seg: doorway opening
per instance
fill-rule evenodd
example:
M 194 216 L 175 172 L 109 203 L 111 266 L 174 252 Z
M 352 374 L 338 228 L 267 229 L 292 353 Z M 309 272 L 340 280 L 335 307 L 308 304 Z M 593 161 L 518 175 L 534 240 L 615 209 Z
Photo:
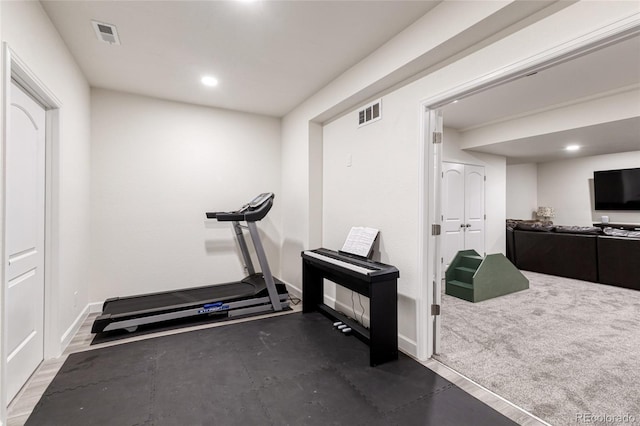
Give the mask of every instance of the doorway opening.
M 637 42 L 640 26 L 635 22 L 632 26 L 622 22 L 619 27 L 601 32 L 596 30 L 591 36 L 565 44 L 551 53 L 545 52 L 496 71 L 489 76 L 473 80 L 427 99 L 421 103 L 422 114 L 421 135 L 425 155 L 421 157 L 421 170 L 424 176 L 424 189 L 429 187 L 428 177 L 435 173 L 441 174 L 442 161 L 455 161 L 447 150 L 453 137 L 460 152 L 472 152 L 476 155 L 511 156 L 506 144 L 497 143 L 485 146 L 476 146 L 461 137 L 461 129 L 467 132 L 480 124 L 476 122 L 465 126 L 454 122 L 452 111 L 468 103 L 472 107 L 465 109 L 465 114 L 485 113 L 490 114 L 497 109 L 478 107 L 498 93 L 504 98 L 516 87 L 526 87 L 532 84 L 531 78 L 543 77 L 548 71 L 563 70 L 565 65 L 594 56 L 589 54 L 607 52 L 609 48 Z M 433 258 L 440 255 L 433 248 L 423 264 L 423 307 L 418 317 L 418 324 L 436 323 L 431 312 L 438 313 L 429 306 L 437 300 L 442 284 L 438 270 L 442 271 L 442 265 L 430 271 Z M 434 215 L 422 214 L 422 245 L 427 248 L 433 224 L 442 226 L 441 199 L 442 188 L 439 182 L 433 192 L 422 191 L 423 202 L 421 206 L 425 212 L 432 210 Z M 420 338 L 419 358 L 426 359 L 437 353 L 438 328 L 431 330 L 427 326 Z M 532 109 L 540 111 L 549 106 L 548 102 L 525 106 L 522 95 L 518 94 L 523 110 L 514 112 L 509 105 L 502 105 L 502 115 L 483 118 L 481 122 L 498 122 L 510 111 L 517 117 Z M 597 97 L 594 91 L 615 92 L 632 89 L 639 83 L 625 83 L 618 91 L 602 86 L 588 86 L 589 93 L 572 93 L 570 98 L 553 99 L 553 103 L 566 103 L 576 98 Z M 626 75 L 638 80 L 633 68 L 612 66 L 611 59 L 604 54 L 604 62 L 608 69 L 626 68 Z M 487 183 L 485 203 L 487 207 L 496 201 L 491 186 Z M 433 150 L 431 146 L 439 147 L 441 160 L 433 163 Z M 513 151 L 518 152 L 530 140 L 518 140 Z M 435 246 L 440 249 L 442 245 L 442 239 L 438 234 Z M 435 134 L 440 134 L 440 144 L 433 139 Z M 490 172 L 485 163 L 487 178 Z M 538 87 L 544 87 L 544 81 Z M 490 248 L 487 244 L 487 253 Z
M 487 179 L 485 203 L 487 207 L 488 224 L 486 252 L 506 252 L 507 193 L 506 186 L 512 184 L 507 173 L 508 167 L 531 163 L 541 171 L 532 180 L 549 180 L 545 184 L 550 188 L 522 210 L 523 219 L 531 219 L 538 204 L 556 207 L 556 220 L 561 225 L 590 225 L 597 219 L 589 204 L 589 180 L 586 176 L 581 184 L 586 194 L 586 211 L 583 223 L 570 223 L 573 219 L 567 209 L 560 211 L 550 199 L 559 204 L 576 191 L 559 191 L 555 199 L 553 189 L 562 183 L 557 174 L 546 179 L 554 170 L 550 163 L 576 159 L 562 149 L 562 137 L 579 135 L 580 131 L 557 131 L 552 136 L 513 137 L 511 141 L 474 142 L 470 136 L 502 129 L 502 137 L 508 124 L 522 130 L 527 113 L 540 117 L 561 112 L 575 106 L 586 108 L 609 99 L 620 99 L 626 96 L 637 99 L 639 87 L 639 29 L 637 24 L 632 28 L 620 28 L 616 34 L 603 37 L 594 36 L 590 41 L 570 46 L 550 59 L 535 58 L 494 74 L 504 76 L 490 81 L 476 81 L 423 102 L 423 133 L 428 136 L 441 130 L 432 126 L 430 116 L 436 111 L 443 115 L 443 161 L 472 162 L 459 159 L 467 155 L 484 159 Z M 424 338 L 428 343 L 425 352 L 446 365 L 515 403 L 536 400 L 536 392 L 527 387 L 524 378 L 517 387 L 512 380 L 530 370 L 529 366 L 544 365 L 539 359 L 551 359 L 555 355 L 542 351 L 546 346 L 560 353 L 565 349 L 561 339 L 547 339 L 549 331 L 578 330 L 586 321 L 572 323 L 567 319 L 551 327 L 549 323 L 538 332 L 543 344 L 531 347 L 532 335 L 519 345 L 513 336 L 523 335 L 555 314 L 551 311 L 525 303 L 517 306 L 506 303 L 517 299 L 506 296 L 495 306 L 482 302 L 477 304 L 442 296 L 444 282 L 435 279 L 424 281 L 424 300 L 435 300 L 439 310 L 424 309 L 424 316 L 418 320 L 434 325 L 432 338 Z M 637 139 L 640 117 L 609 120 L 607 124 L 609 143 L 585 143 L 580 156 L 605 155 L 604 149 L 616 149 L 618 153 L 631 152 L 637 158 Z M 567 84 L 568 79 L 560 80 L 551 102 L 531 107 L 535 96 L 523 96 L 517 90 L 526 89 L 541 92 L 535 81 L 551 86 L 551 75 L 573 75 L 576 81 L 592 72 L 597 76 L 598 84 Z M 555 383 L 538 383 L 537 389 L 555 389 L 561 381 L 565 387 L 574 386 L 574 394 L 579 394 L 584 387 L 571 377 L 584 377 L 583 371 L 598 371 L 587 367 L 569 374 L 570 368 L 562 367 L 553 372 L 538 371 L 536 377 L 556 377 Z M 549 289 L 549 298 L 555 293 L 553 286 L 556 281 L 566 289 L 577 284 L 565 279 L 524 271 L 532 286 L 527 292 L 534 295 Z M 454 323 L 465 324 L 472 334 L 487 337 L 475 346 L 469 343 L 470 335 L 461 336 L 465 343 L 457 346 L 459 353 L 443 334 L 443 328 Z M 570 401 L 556 400 L 554 406 L 565 409 L 562 415 L 559 410 L 550 413 L 532 412 L 554 423 L 575 408 Z M 580 281 L 572 299 L 579 299 L 585 287 L 604 298 L 612 297 L 608 287 Z M 516 111 L 505 104 L 492 109 L 487 102 L 490 97 L 506 100 L 509 94 L 518 96 L 521 106 L 531 108 Z M 636 139 L 626 141 L 611 133 L 613 123 L 618 123 L 623 132 L 630 126 L 635 126 Z M 519 354 L 509 362 L 522 367 L 516 374 L 498 363 L 509 354 Z M 612 112 L 615 108 L 601 108 L 579 116 L 583 120 L 588 116 L 603 119 L 602 111 Z M 616 80 L 610 87 L 603 78 L 603 69 L 610 69 Z M 530 313 L 520 322 L 508 318 L 518 311 Z M 475 317 L 459 308 L 468 308 L 479 312 L 485 308 L 489 309 Z M 491 380 L 474 374 L 480 370 L 491 371 Z M 553 365 L 560 365 L 571 357 L 559 357 L 556 353 Z M 556 392 L 549 392 L 545 395 L 537 395 L 539 400 L 551 400 Z M 445 249 L 444 236 L 439 234 L 437 245 Z M 496 112 L 503 107 L 503 115 L 490 117 L 484 115 Z M 587 134 L 596 135 L 595 127 L 589 124 Z M 472 117 L 474 113 L 484 118 L 471 124 Z M 498 309 L 504 308 L 508 316 L 498 317 Z M 606 325 L 601 316 L 593 328 Z M 527 351 L 536 356 L 538 360 L 526 359 Z M 455 113 L 456 109 L 469 113 L 468 117 Z M 611 61 L 612 55 L 622 58 L 622 62 Z M 557 122 L 573 124 L 570 117 Z M 441 197 L 429 198 L 434 203 L 440 203 Z M 603 58 L 601 68 L 596 65 L 598 58 Z M 452 142 L 459 156 L 452 155 Z M 581 308 L 577 306 L 569 310 L 576 313 Z M 562 94 L 568 95 L 572 88 L 571 97 L 561 98 Z M 443 216 L 438 224 L 445 228 Z M 443 261 L 440 274 L 447 268 Z M 448 336 L 455 335 L 459 329 L 454 329 Z M 424 137 L 424 144 L 430 143 L 429 137 Z M 428 168 L 432 165 L 426 160 L 423 165 Z M 597 348 L 590 353 L 596 356 Z

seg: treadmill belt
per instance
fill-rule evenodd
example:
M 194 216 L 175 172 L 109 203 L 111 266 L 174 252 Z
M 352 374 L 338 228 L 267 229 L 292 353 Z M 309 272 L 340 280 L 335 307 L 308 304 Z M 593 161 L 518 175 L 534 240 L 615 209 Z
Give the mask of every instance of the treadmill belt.
M 289 425 L 436 426 L 511 426 L 515 423 L 402 353 L 398 360 L 373 368 L 369 366 L 369 347 L 354 337 L 347 337 L 333 328 L 330 321 L 318 313 L 294 313 L 270 318 L 166 336 L 77 353 L 70 355 L 26 422 L 26 426 L 147 425 Z
M 197 303 L 201 301 L 210 302 L 220 300 L 228 300 L 231 298 L 239 298 L 253 295 L 255 291 L 255 286 L 251 284 L 243 282 L 237 282 L 203 287 L 152 294 L 138 297 L 130 297 L 119 299 L 108 303 L 102 313 L 114 315 L 139 311 L 165 308 L 170 306 L 188 303 Z

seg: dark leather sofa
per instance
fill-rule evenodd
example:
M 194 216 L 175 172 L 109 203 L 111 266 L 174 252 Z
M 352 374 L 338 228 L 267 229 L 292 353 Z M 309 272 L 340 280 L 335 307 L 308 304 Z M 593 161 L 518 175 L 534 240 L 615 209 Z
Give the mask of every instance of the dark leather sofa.
M 507 223 L 507 256 L 519 269 L 634 289 L 640 290 L 640 232 L 622 232 L 615 230 L 609 232 L 590 227 L 566 227 L 535 223 Z
M 640 239 L 624 237 L 606 236 L 597 236 L 598 250 L 598 266 L 599 278 L 598 282 L 613 285 L 640 290 Z

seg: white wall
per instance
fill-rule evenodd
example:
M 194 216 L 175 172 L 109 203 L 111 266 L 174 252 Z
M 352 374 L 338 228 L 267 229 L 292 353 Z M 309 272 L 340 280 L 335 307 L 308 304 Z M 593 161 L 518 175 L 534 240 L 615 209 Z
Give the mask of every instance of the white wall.
M 415 341 L 415 302 L 417 281 L 418 235 L 417 231 L 418 209 L 408 207 L 418 205 L 418 169 L 415 162 L 419 149 L 414 132 L 403 117 L 411 114 L 415 100 L 407 102 L 406 94 L 392 93 L 382 99 L 383 119 L 358 128 L 358 114 L 355 110 L 324 126 L 323 133 L 323 179 L 323 246 L 339 250 L 352 226 L 364 226 L 380 229 L 380 235 L 374 259 L 396 266 L 401 271 L 398 287 L 399 334 L 407 340 Z M 338 288 L 336 296 L 342 310 L 351 309 L 351 293 Z M 360 304 L 356 301 L 357 313 L 361 312 Z
M 96 302 L 106 298 L 235 281 L 245 276 L 231 223 L 205 222 L 205 211 L 230 211 L 238 208 L 262 191 L 276 193 L 273 210 L 259 224 L 264 245 L 274 273 L 278 273 L 281 217 L 280 176 L 280 120 L 275 118 L 190 105 L 99 89 L 91 89 L 92 179 L 91 216 L 92 220 L 91 275 L 90 300 Z M 254 267 L 259 268 L 254 256 Z
M 538 206 L 537 195 L 537 173 L 538 167 L 536 163 L 526 163 L 528 164 L 507 165 L 506 170 L 506 217 L 510 219 L 533 219 Z
M 53 160 L 52 174 L 53 198 L 52 202 L 53 218 L 53 260 L 48 267 L 52 274 L 49 284 L 54 290 L 48 303 L 52 303 L 53 313 L 50 324 L 54 346 L 46 355 L 51 356 L 59 352 L 62 339 L 86 306 L 88 301 L 90 231 L 89 222 L 90 164 L 90 93 L 88 83 L 39 3 L 40 2 L 2 2 L 2 38 L 40 81 L 62 104 L 60 111 L 60 142 L 49 153 Z
M 6 422 L 7 411 L 6 370 L 6 358 L 8 349 L 6 344 L 7 338 L 4 331 L 5 327 L 5 266 L 0 264 L 0 426 L 3 426 Z M 5 201 L 4 157 L 4 143 L 0 143 L 0 199 L 4 205 Z M 0 2 L 0 39 L 2 39 L 2 5 Z M 0 259 L 4 259 L 5 255 L 4 242 L 0 246 Z M 0 211 L 0 224 L 4 224 L 4 207 Z M 0 235 L 1 241 L 4 241 L 4 225 L 0 226 Z M 4 99 L 4 85 L 0 85 L 0 99 Z M 0 113 L 4 118 L 4 101 L 0 103 Z M 0 134 L 5 135 L 5 130 L 0 123 Z M 0 78 L 4 79 L 4 71 L 0 71 Z
M 593 182 L 593 172 L 597 170 L 604 170 L 640 167 L 640 151 L 624 153 L 577 158 L 572 160 L 544 163 L 538 164 L 537 195 L 538 201 L 541 205 L 554 207 L 555 213 L 554 223 L 558 225 L 569 225 L 590 226 L 601 221 L 601 215 L 608 215 L 611 223 L 640 223 L 640 212 L 606 211 L 594 211 Z
M 638 167 L 640 163 L 640 151 L 625 153 L 594 156 L 545 163 L 512 165 L 507 166 L 507 217 L 515 219 L 531 219 L 538 206 L 552 206 L 555 210 L 554 224 L 569 225 L 590 226 L 601 221 L 601 216 L 608 215 L 611 223 L 640 223 L 640 212 L 610 211 L 594 211 L 593 171 Z
M 414 296 L 416 283 L 415 268 L 418 241 L 416 232 L 417 210 L 404 207 L 418 202 L 418 169 L 415 164 L 418 147 L 411 131 L 401 118 L 409 107 L 404 98 L 393 93 L 382 98 L 383 119 L 358 128 L 358 113 L 354 111 L 324 126 L 323 135 L 324 152 L 323 161 L 324 165 L 323 220 L 324 225 L 323 244 L 330 248 L 340 248 L 352 226 L 365 226 L 379 229 L 379 261 L 396 265 L 402 272 L 399 282 L 399 293 Z

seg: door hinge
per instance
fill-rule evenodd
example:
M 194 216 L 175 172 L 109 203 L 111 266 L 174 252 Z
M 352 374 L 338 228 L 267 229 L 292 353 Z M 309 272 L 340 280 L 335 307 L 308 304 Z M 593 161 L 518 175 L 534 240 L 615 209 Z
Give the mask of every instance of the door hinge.
M 431 307 L 431 314 L 432 316 L 436 316 L 440 315 L 441 307 L 439 304 L 432 304 Z
M 442 143 L 443 132 L 433 132 L 432 141 L 433 144 L 438 144 Z
M 432 224 L 432 235 L 436 236 L 441 234 L 441 225 L 439 224 Z

